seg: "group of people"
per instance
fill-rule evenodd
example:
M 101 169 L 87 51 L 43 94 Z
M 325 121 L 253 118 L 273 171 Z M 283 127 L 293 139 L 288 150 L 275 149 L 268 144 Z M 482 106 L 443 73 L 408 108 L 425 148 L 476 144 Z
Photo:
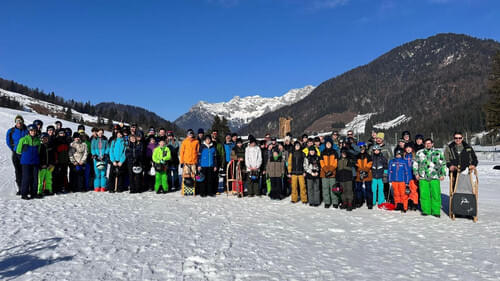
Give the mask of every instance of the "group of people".
M 339 208 L 351 211 L 364 205 L 369 209 L 391 200 L 401 212 L 421 210 L 423 215 L 440 216 L 441 202 L 441 182 L 446 175 L 446 170 L 455 175 L 467 169 L 474 170 L 478 163 L 474 150 L 464 141 L 461 132 L 454 133 L 454 140 L 442 151 L 435 148 L 433 140 L 419 135 L 412 139 L 409 131 L 403 132 L 400 140 L 393 150 L 384 143 L 384 132 L 372 132 L 371 138 L 367 142 L 357 141 L 350 130 L 345 137 L 335 131 L 330 136 L 309 137 L 305 134 L 295 141 L 289 133 L 281 142 L 267 134 L 261 141 L 251 135 L 245 141 L 235 133 L 226 135 L 220 140 L 217 129 L 207 134 L 200 128 L 197 135 L 190 128 L 181 143 L 170 130 L 150 128 L 145 135 L 135 123 L 128 126 L 119 123 L 113 127 L 111 137 L 107 139 L 102 128 L 93 128 L 90 137 L 86 135 L 84 126 L 80 125 L 74 134 L 59 121 L 43 130 L 43 124 L 39 119 L 26 127 L 22 116 L 16 116 L 14 126 L 7 131 L 7 144 L 12 151 L 12 160 L 15 168 L 18 193 L 24 199 L 38 198 L 55 193 L 93 190 L 97 192 L 122 192 L 129 189 L 131 193 L 153 190 L 159 193 L 179 189 L 190 180 L 196 179 L 195 194 L 202 196 L 214 196 L 224 191 L 240 196 L 259 196 L 267 194 L 272 200 L 281 200 L 290 195 L 292 203 L 301 202 L 308 205 Z M 179 166 L 183 170 L 179 179 Z

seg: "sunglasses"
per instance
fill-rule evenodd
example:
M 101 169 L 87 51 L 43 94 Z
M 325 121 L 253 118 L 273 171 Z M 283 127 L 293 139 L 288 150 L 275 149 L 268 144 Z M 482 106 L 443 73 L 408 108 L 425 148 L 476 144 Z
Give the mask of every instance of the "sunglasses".
M 23 123 L 23 121 L 19 119 L 18 119 L 14 122 L 19 123 Z
M 463 137 L 456 137 L 453 139 L 458 140 L 463 139 Z

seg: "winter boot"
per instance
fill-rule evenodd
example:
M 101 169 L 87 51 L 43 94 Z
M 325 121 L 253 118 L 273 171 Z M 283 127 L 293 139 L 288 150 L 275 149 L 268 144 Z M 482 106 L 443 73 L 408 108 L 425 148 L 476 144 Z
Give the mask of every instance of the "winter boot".
M 346 209 L 347 207 L 347 202 L 343 202 L 340 206 L 340 209 Z
M 339 205 L 337 204 L 333 204 L 332 206 L 333 208 L 338 209 L 339 207 Z
M 347 211 L 352 211 L 353 210 L 352 203 L 348 203 L 347 207 Z
M 330 208 L 330 204 L 325 204 L 324 207 L 326 208 Z

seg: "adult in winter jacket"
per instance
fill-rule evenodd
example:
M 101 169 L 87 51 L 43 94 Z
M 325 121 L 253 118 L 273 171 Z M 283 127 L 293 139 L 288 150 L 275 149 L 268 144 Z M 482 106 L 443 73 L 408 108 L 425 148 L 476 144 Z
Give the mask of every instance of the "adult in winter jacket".
M 317 148 L 314 144 L 314 140 L 313 138 L 309 138 L 307 141 L 307 143 L 306 147 L 302 150 L 305 156 L 309 155 L 309 150 L 313 149 L 316 150 L 316 155 L 319 156 L 321 155 L 321 153 L 318 146 Z
M 384 184 L 383 179 L 387 177 L 388 162 L 384 155 L 381 153 L 381 149 L 379 145 L 375 144 L 372 148 L 372 178 L 373 176 L 372 183 L 373 205 L 385 203 L 384 188 Z
M 225 167 L 226 163 L 226 161 L 224 147 L 223 143 L 220 142 L 218 138 L 218 130 L 214 129 L 211 134 L 212 139 L 212 143 L 216 150 L 217 154 L 217 158 L 218 168 L 220 168 Z M 214 189 L 215 187 L 216 193 L 219 193 L 219 174 L 220 170 L 216 170 L 212 179 L 212 185 Z
M 125 153 L 126 149 L 124 137 L 122 130 L 118 130 L 116 134 L 116 138 L 110 143 L 109 150 L 109 156 L 111 164 L 111 167 L 109 175 L 108 191 L 112 193 L 116 191 L 117 192 L 121 192 L 125 190 L 124 181 L 125 176 L 127 172 L 126 167 L 126 155 Z
M 79 133 L 75 132 L 73 135 L 73 141 L 70 145 L 69 151 L 70 167 L 70 185 L 74 192 L 79 191 L 85 191 L 85 171 L 88 152 L 88 148 L 86 144 L 81 141 L 81 137 Z
M 320 181 L 320 173 L 321 169 L 320 164 L 320 159 L 318 155 L 316 155 L 316 150 L 311 148 L 308 152 L 309 154 L 305 157 L 304 162 L 304 170 L 306 174 L 306 181 L 308 193 L 308 197 L 309 205 L 314 207 L 319 206 L 321 202 L 320 197 L 321 199 L 321 193 L 319 185 Z
M 20 163 L 22 166 L 22 177 L 23 175 L 21 186 L 21 198 L 26 200 L 30 198 L 28 198 L 28 194 L 31 194 L 31 198 L 36 198 L 37 196 L 38 171 L 40 162 L 39 160 L 40 140 L 37 136 L 37 130 L 36 126 L 32 124 L 28 126 L 28 134 L 20 139 L 17 146 L 16 151 L 17 154 L 20 155 Z
M 413 148 L 415 147 L 415 143 L 411 140 L 411 135 L 409 131 L 404 131 L 402 134 L 402 138 L 404 141 L 405 145 L 408 145 L 412 147 Z
M 182 185 L 184 185 L 184 178 L 189 177 L 193 177 L 196 170 L 196 166 L 198 163 L 198 155 L 200 147 L 199 141 L 195 138 L 193 130 L 189 129 L 187 132 L 187 138 L 182 142 L 180 150 L 180 163 L 183 170 L 182 175 L 183 173 L 183 181 Z
M 395 158 L 389 161 L 388 166 L 388 178 L 389 182 L 392 186 L 394 194 L 394 201 L 396 205 L 396 210 L 399 210 L 403 212 L 406 212 L 408 208 L 408 195 L 406 191 L 408 189 L 409 192 L 409 177 L 411 168 L 403 158 L 404 151 L 401 149 L 397 149 L 395 152 Z
M 97 134 L 95 138 L 94 137 L 91 143 L 91 152 L 93 160 L 94 170 L 95 174 L 94 183 L 94 191 L 98 192 L 102 192 L 106 191 L 107 183 L 106 175 L 109 149 L 108 144 L 108 140 L 104 134 L 104 130 L 101 128 L 97 130 Z
M 360 147 L 360 153 L 357 158 L 356 163 L 356 173 L 355 200 L 355 204 L 358 208 L 362 206 L 365 201 L 369 210 L 373 208 L 372 174 L 372 167 L 373 163 L 372 161 L 372 157 L 368 154 L 366 145 L 362 144 Z
M 144 162 L 145 172 L 145 189 L 148 190 L 154 190 L 155 181 L 156 175 L 152 174 L 151 170 L 154 169 L 153 164 L 153 158 L 152 160 L 154 150 L 158 145 L 156 139 L 156 137 L 152 136 L 151 136 L 147 138 L 146 142 L 147 142 Z
M 171 159 L 168 163 L 167 171 L 169 180 L 172 185 L 170 188 L 172 190 L 180 188 L 179 177 L 179 168 L 178 170 L 179 164 L 179 151 L 180 145 L 178 141 L 176 140 L 173 132 L 169 131 L 167 134 L 167 139 L 166 144 L 170 151 L 171 155 Z
M 288 177 L 291 178 L 292 191 L 291 196 L 291 202 L 295 204 L 298 200 L 298 188 L 300 188 L 300 199 L 304 204 L 308 202 L 307 193 L 305 182 L 305 178 L 304 163 L 305 156 L 301 148 L 301 145 L 297 140 L 294 144 L 294 151 L 289 154 L 288 161 Z
M 248 178 L 248 195 L 251 197 L 255 195 L 260 196 L 259 179 L 260 175 L 260 167 L 262 164 L 262 154 L 260 148 L 257 144 L 256 140 L 253 137 L 250 141 L 249 146 L 245 150 L 245 164 L 249 175 Z
M 156 193 L 160 193 L 160 185 L 165 193 L 168 191 L 168 185 L 167 174 L 166 170 L 168 165 L 168 161 L 171 160 L 171 154 L 170 149 L 166 146 L 166 142 L 164 138 L 159 138 L 159 146 L 155 148 L 153 154 L 152 159 L 155 164 L 155 168 L 156 172 L 155 177 L 155 182 L 154 189 Z
M 69 155 L 69 144 L 64 130 L 59 130 L 55 142 L 55 161 L 56 165 L 53 174 L 53 189 L 56 194 L 62 191 L 65 192 L 69 189 L 68 182 L 68 177 Z
M 11 158 L 15 171 L 15 176 L 17 188 L 17 195 L 21 195 L 20 189 L 22 182 L 22 166 L 20 162 L 20 156 L 16 153 L 16 149 L 20 139 L 27 135 L 28 131 L 24 123 L 23 117 L 18 114 L 15 118 L 15 126 L 7 130 L 6 137 L 6 143 L 9 148 L 12 152 Z
M 142 185 L 143 179 L 143 154 L 144 156 L 143 148 L 143 144 L 139 141 L 137 139 L 136 135 L 129 135 L 129 144 L 126 150 L 126 154 L 128 173 L 130 181 L 130 193 L 138 193 L 143 189 Z
M 40 154 L 39 156 L 40 160 L 40 164 L 38 176 L 38 196 L 43 196 L 44 192 L 49 195 L 53 194 L 52 183 L 52 172 L 55 166 L 55 155 L 53 147 L 49 141 L 49 135 L 46 133 L 42 133 L 41 136 L 42 142 L 40 148 Z
M 282 157 L 278 151 L 274 151 L 272 156 L 269 160 L 266 165 L 266 169 L 265 169 L 267 177 L 270 179 L 271 189 L 269 193 L 269 197 L 274 200 L 280 200 L 284 198 L 282 189 L 283 187 L 283 179 L 285 172 L 285 164 Z
M 450 177 L 453 176 L 453 187 L 456 183 L 457 173 L 466 170 L 464 169 L 469 169 L 469 172 L 473 171 L 477 166 L 478 162 L 476 155 L 472 147 L 463 140 L 463 134 L 460 132 L 456 132 L 454 135 L 454 141 L 446 146 L 444 154 L 446 162 L 446 165 L 449 169 L 450 173 Z
M 413 160 L 415 157 L 413 147 L 409 145 L 405 145 L 405 153 L 403 158 L 407 164 L 410 168 L 409 177 L 409 186 L 410 192 L 408 196 L 408 209 L 411 210 L 416 211 L 418 208 L 418 201 L 419 203 L 418 194 L 418 185 L 413 173 Z
M 325 144 L 325 148 L 322 153 L 320 162 L 321 170 L 320 175 L 322 182 L 322 192 L 325 208 L 329 208 L 332 204 L 337 208 L 340 202 L 340 197 L 338 193 L 333 190 L 336 184 L 336 178 L 335 180 L 337 165 L 337 153 L 333 148 L 333 144 L 331 140 L 326 140 Z
M 353 205 L 354 193 L 353 195 L 352 176 L 352 167 L 355 167 L 353 162 L 348 156 L 348 151 L 344 147 L 341 151 L 341 156 L 338 161 L 336 178 L 342 189 L 342 196 L 341 194 L 342 202 L 342 208 L 346 208 L 348 211 L 352 211 Z
M 441 151 L 434 148 L 434 144 L 432 139 L 426 139 L 424 142 L 425 148 L 417 152 L 413 165 L 413 171 L 416 178 L 419 182 L 421 210 L 423 215 L 427 215 L 431 214 L 437 217 L 440 217 L 441 202 L 441 192 L 440 181 L 443 180 L 446 173 L 446 162 L 443 154 Z
M 423 141 L 424 143 L 424 136 L 420 134 L 417 134 L 415 137 L 415 141 L 414 152 L 417 153 L 417 152 L 425 147 Z
M 201 197 L 205 197 L 208 195 L 215 196 L 217 191 L 217 186 L 214 186 L 214 182 L 213 178 L 216 176 L 216 172 L 218 168 L 217 158 L 217 152 L 216 148 L 212 142 L 212 139 L 210 135 L 206 135 L 203 144 L 200 148 L 200 159 L 198 168 L 198 172 L 202 174 L 206 178 L 200 183 L 199 193 Z

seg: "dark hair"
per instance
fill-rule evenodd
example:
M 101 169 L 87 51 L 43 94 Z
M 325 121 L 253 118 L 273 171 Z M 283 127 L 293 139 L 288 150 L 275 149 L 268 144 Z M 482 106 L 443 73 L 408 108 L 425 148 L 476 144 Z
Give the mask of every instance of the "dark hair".
M 424 143 L 428 141 L 431 141 L 429 142 L 434 143 L 432 139 L 430 138 L 426 138 L 424 141 Z
M 463 136 L 462 132 L 459 131 L 455 131 L 453 135 L 459 135 Z

